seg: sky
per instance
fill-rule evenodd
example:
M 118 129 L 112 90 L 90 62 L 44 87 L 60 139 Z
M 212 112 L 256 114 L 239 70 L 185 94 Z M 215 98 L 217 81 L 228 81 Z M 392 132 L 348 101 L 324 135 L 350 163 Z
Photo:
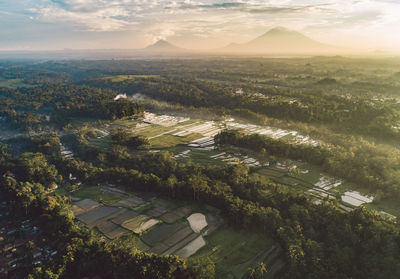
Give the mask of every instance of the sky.
M 360 49 L 376 49 L 385 50 L 400 49 L 400 0 L 263 0 L 238 1 L 234 0 L 185 0 L 181 1 L 159 0 L 0 0 L 0 50 L 43 50 L 66 49 L 128 49 L 141 48 L 153 43 L 160 39 L 165 39 L 181 47 L 192 49 L 215 49 L 233 42 L 242 43 L 261 35 L 273 27 L 280 26 L 295 30 L 323 43 Z

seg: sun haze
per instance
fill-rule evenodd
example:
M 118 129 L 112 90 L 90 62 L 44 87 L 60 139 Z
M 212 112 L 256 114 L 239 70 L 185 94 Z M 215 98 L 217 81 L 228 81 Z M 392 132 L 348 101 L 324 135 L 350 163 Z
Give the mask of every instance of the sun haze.
M 359 1 L 337 0 L 276 1 L 272 0 L 265 1 L 255 0 L 248 1 L 190 0 L 181 1 L 159 0 L 17 0 L 13 1 L 0 1 L 0 46 L 0 50 L 39 50 L 74 49 L 133 49 L 142 48 L 161 39 L 166 40 L 182 48 L 198 50 L 210 50 L 223 48 L 232 43 L 244 44 L 274 28 L 280 26 L 297 31 L 323 44 L 359 49 L 394 51 L 400 48 L 400 36 L 395 36 L 400 26 L 400 2 L 392 0 L 363 0 Z

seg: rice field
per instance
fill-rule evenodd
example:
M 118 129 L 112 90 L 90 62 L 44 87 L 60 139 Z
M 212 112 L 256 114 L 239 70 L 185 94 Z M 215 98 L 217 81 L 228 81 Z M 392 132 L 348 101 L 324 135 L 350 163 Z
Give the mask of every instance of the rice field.
M 162 242 L 167 238 L 177 231 L 183 228 L 184 224 L 177 222 L 178 223 L 170 224 L 163 223 L 156 227 L 157 228 L 151 230 L 146 234 L 142 237 L 143 242 L 152 247 L 156 245 L 157 243 Z
M 81 185 L 80 189 L 72 193 L 73 196 L 77 198 L 87 198 L 95 201 L 104 203 L 109 205 L 113 204 L 117 202 L 121 199 L 121 195 L 114 193 L 107 192 L 96 186 L 91 186 Z
M 85 211 L 87 211 L 95 208 L 99 206 L 99 203 L 88 198 L 81 200 L 75 203 L 75 206 L 82 208 Z
M 250 157 L 247 152 L 223 150 L 217 150 L 213 137 L 225 127 L 241 130 L 248 134 L 256 133 L 277 139 L 284 139 L 290 143 L 316 146 L 323 143 L 314 140 L 307 136 L 301 135 L 297 132 L 270 127 L 237 122 L 234 118 L 223 122 L 215 121 L 207 121 L 169 115 L 159 115 L 146 112 L 142 123 L 135 124 L 141 126 L 137 129 L 137 134 L 148 136 L 153 149 L 165 149 L 173 152 L 175 160 L 184 161 L 191 160 L 199 164 L 228 165 L 242 164 L 262 169 L 260 175 L 268 178 L 276 182 L 300 189 L 308 193 L 312 199 L 319 201 L 326 198 L 335 198 L 335 190 L 342 185 L 343 181 L 324 175 L 314 167 L 303 163 L 299 164 L 289 160 L 281 160 L 270 166 L 270 162 L 260 158 L 259 154 Z M 160 218 L 163 222 L 172 223 L 180 218 L 172 213 L 154 210 L 150 214 L 156 218 Z M 344 194 L 340 201 L 345 205 L 358 206 L 366 202 Z M 296 169 L 293 174 L 288 170 Z
M 266 260 L 262 257 L 273 245 L 273 241 L 269 239 L 263 234 L 255 233 L 247 231 L 238 231 L 226 226 L 219 229 L 209 236 L 204 238 L 207 243 L 208 244 L 192 256 L 196 258 L 209 257 L 216 263 L 216 272 L 217 278 L 242 278 L 247 271 L 248 267 L 257 264 L 258 262 Z
M 206 220 L 206 216 L 204 214 L 200 213 L 195 213 L 191 215 L 187 218 L 187 219 L 191 228 L 194 232 L 199 233 L 205 228 L 209 225 L 208 224 Z
M 194 120 L 187 124 L 188 119 L 182 118 L 175 118 L 171 116 L 158 116 L 151 114 L 150 120 L 151 126 L 145 128 L 141 133 L 152 131 L 154 133 L 155 125 L 163 124 L 161 133 L 151 139 L 152 147 L 162 148 L 166 147 L 175 154 L 174 157 L 177 160 L 192 160 L 197 163 L 221 165 L 229 164 L 233 165 L 241 163 L 253 167 L 259 167 L 262 171 L 261 176 L 267 176 L 276 182 L 301 189 L 309 194 L 313 199 L 320 200 L 327 198 L 335 198 L 333 192 L 337 187 L 342 185 L 342 181 L 322 174 L 312 166 L 303 163 L 298 165 L 294 164 L 289 160 L 280 161 L 273 165 L 266 161 L 258 158 L 259 156 L 252 157 L 239 151 L 233 152 L 216 150 L 215 144 L 213 136 L 220 132 L 222 126 L 214 121 L 208 121 Z M 247 124 L 237 123 L 233 118 L 224 123 L 228 128 L 239 129 L 249 134 L 256 133 L 278 139 L 283 139 L 296 144 L 309 144 L 315 146 L 320 143 L 306 136 L 302 136 L 295 131 L 289 131 L 276 128 Z M 342 200 L 345 205 L 349 204 L 355 206 L 365 203 L 347 195 L 343 195 Z M 175 222 L 178 218 L 172 213 L 167 213 L 159 216 L 164 222 Z M 289 173 L 289 169 L 296 169 L 295 174 Z M 170 131 L 165 131 L 165 127 L 170 127 Z M 181 126 L 179 122 L 186 122 Z M 193 139 L 189 138 L 193 135 Z M 265 174 L 269 171 L 269 175 Z
M 365 203 L 370 203 L 373 201 L 373 197 L 369 197 L 361 195 L 359 192 L 353 191 L 346 191 L 341 197 L 342 201 L 353 206 L 359 206 Z
M 107 217 L 109 217 L 113 216 L 121 211 L 121 209 L 115 207 L 101 206 L 103 207 L 98 207 L 87 212 L 79 215 L 77 218 L 81 221 L 85 223 L 88 227 L 93 227 L 100 223 L 101 223 L 107 219 Z
M 83 212 L 77 218 L 87 226 L 96 230 L 110 241 L 120 242 L 138 249 L 162 255 L 177 255 L 183 258 L 209 256 L 216 260 L 217 271 L 221 278 L 227 278 L 221 275 L 238 274 L 243 274 L 251 264 L 260 258 L 263 250 L 271 247 L 271 242 L 263 236 L 259 238 L 248 232 L 239 231 L 235 232 L 235 228 L 221 227 L 224 222 L 215 208 L 199 204 L 190 204 L 167 198 L 158 197 L 152 194 L 130 194 L 126 196 L 120 193 L 118 200 L 111 205 L 105 206 L 85 196 L 86 195 L 98 198 L 102 194 L 115 194 L 108 192 L 97 192 L 90 188 L 79 193 L 81 200 L 75 201 L 73 206 L 81 208 Z M 239 258 L 233 257 L 230 253 L 239 254 Z M 232 264 L 231 268 L 227 269 L 227 264 Z M 122 191 L 113 187 L 114 191 Z M 154 216 L 161 214 L 159 218 Z M 97 189 L 101 187 L 92 187 Z M 249 244 L 248 248 L 244 247 Z
M 203 236 L 200 235 L 184 247 L 181 249 L 175 252 L 175 256 L 176 255 L 183 258 L 187 258 L 191 256 L 197 252 L 200 249 L 205 246 L 206 246 L 206 243 L 203 237 Z
M 138 213 L 134 211 L 128 210 L 126 210 L 119 215 L 109 220 L 112 222 L 118 225 L 120 225 L 125 222 L 130 220 L 138 216 Z

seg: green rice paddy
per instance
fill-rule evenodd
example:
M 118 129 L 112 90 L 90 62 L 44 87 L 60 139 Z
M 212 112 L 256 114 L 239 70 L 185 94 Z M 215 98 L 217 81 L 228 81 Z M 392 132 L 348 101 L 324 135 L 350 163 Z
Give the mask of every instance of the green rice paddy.
M 217 278 L 242 278 L 250 267 L 256 265 L 258 262 L 266 260 L 262 256 L 270 249 L 273 244 L 272 240 L 268 238 L 265 234 L 255 233 L 248 231 L 241 231 L 228 227 L 222 227 L 205 238 L 207 245 L 197 252 L 194 256 L 195 258 L 210 257 L 216 264 L 216 272 Z

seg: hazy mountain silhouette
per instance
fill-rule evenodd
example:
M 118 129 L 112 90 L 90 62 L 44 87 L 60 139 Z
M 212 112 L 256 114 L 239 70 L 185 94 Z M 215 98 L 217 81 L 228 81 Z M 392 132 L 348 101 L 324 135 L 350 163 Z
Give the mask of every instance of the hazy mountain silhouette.
M 179 47 L 172 44 L 167 41 L 163 40 L 160 40 L 155 43 L 144 48 L 143 50 L 147 52 L 169 53 L 174 53 L 185 52 L 188 50 Z
M 344 51 L 339 48 L 320 43 L 298 32 L 281 27 L 277 27 L 270 30 L 264 34 L 244 44 L 237 44 L 233 43 L 220 50 L 226 52 L 249 53 L 282 54 L 311 53 L 313 54 L 320 53 L 337 52 Z

